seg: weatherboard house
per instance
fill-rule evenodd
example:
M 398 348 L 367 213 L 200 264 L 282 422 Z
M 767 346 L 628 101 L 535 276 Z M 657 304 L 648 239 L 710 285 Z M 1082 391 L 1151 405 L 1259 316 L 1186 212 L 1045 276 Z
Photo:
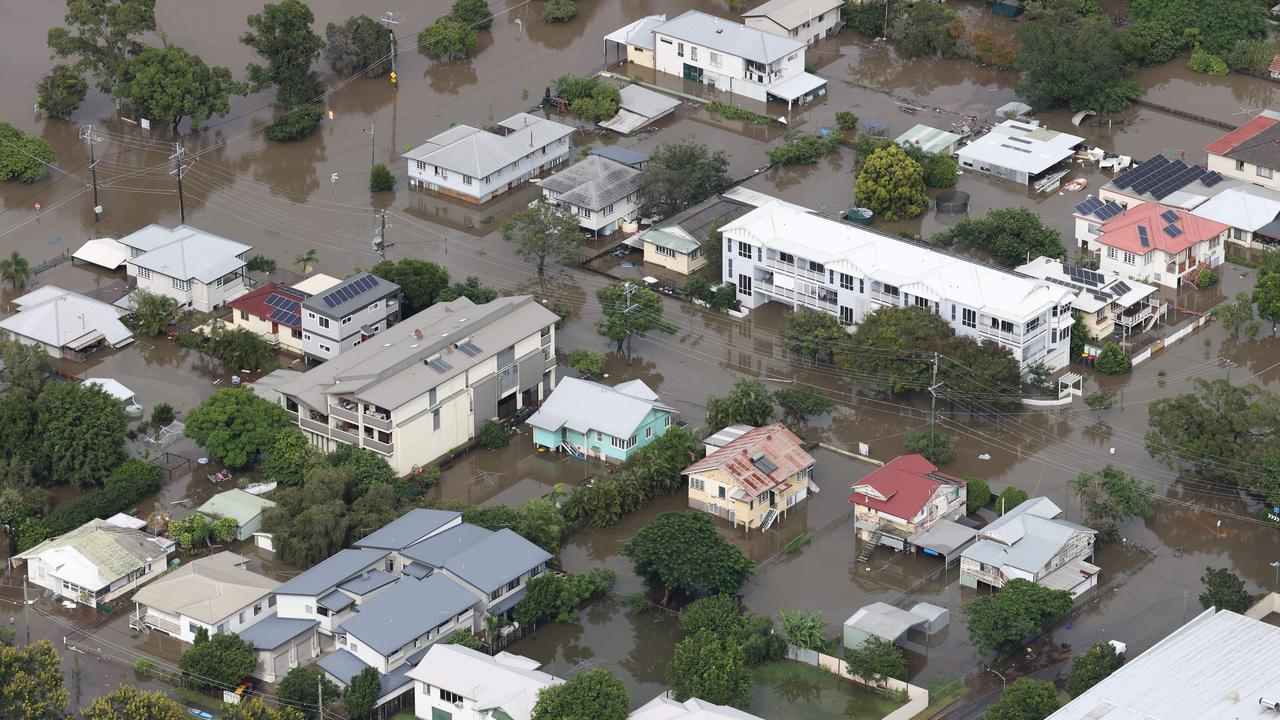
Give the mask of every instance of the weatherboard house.
M 689 506 L 725 518 L 736 527 L 740 524 L 747 529 L 768 530 L 775 521 L 818 489 L 813 480 L 814 458 L 804 450 L 802 441 L 782 423 L 753 428 L 730 427 L 720 432 L 728 442 L 682 471 L 688 479 Z
M 1034 497 L 1007 511 L 978 532 L 976 541 L 962 551 L 960 584 L 973 588 L 983 584 L 998 588 L 1013 579 L 1024 579 L 1052 589 L 1064 590 L 1078 596 L 1096 585 L 1100 568 L 1088 561 L 1093 557 L 1096 531 L 1061 518 L 1063 511 L 1046 497 Z
M 659 401 L 657 395 L 642 380 L 634 380 L 611 387 L 602 384 L 576 378 L 564 378 L 527 423 L 532 427 L 535 446 L 565 452 L 577 457 L 596 457 L 615 462 L 624 462 L 636 450 L 650 443 L 671 427 L 675 410 Z
M 247 292 L 248 288 L 244 279 L 247 253 L 253 248 L 247 245 L 185 225 L 169 228 L 152 224 L 119 239 L 119 243 L 128 248 L 127 275 L 136 279 L 137 289 L 173 298 L 181 305 L 199 312 L 208 312 Z

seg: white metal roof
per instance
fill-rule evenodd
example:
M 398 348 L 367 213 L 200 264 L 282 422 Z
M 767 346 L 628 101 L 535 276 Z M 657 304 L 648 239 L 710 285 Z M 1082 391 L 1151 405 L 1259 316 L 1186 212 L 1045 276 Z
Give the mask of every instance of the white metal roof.
M 922 151 L 929 154 L 935 154 L 949 151 L 961 139 L 961 135 L 922 124 L 917 124 L 896 138 L 895 142 L 900 145 L 917 147 Z
M 88 241 L 73 253 L 73 258 L 112 270 L 117 269 L 124 264 L 130 253 L 129 249 L 115 239 L 107 238 L 97 238 Z
M 662 93 L 654 91 L 636 84 L 630 84 L 620 89 L 620 108 L 630 111 L 643 116 L 650 122 L 669 113 L 679 106 L 680 101 Z
M 498 124 L 510 133 L 499 135 L 464 125 L 458 125 L 435 136 L 402 156 L 410 160 L 425 162 L 475 178 L 487 177 L 538 149 L 569 135 L 574 131 L 572 127 L 524 113 L 517 113 Z
M 1045 496 L 1026 500 L 979 531 L 978 540 L 963 551 L 962 556 L 1001 568 L 1013 568 L 1036 575 L 1058 553 L 1074 534 L 1081 532 L 1093 534 L 1094 530 L 1059 518 L 1063 511 Z
M 666 36 L 742 58 L 766 64 L 770 63 L 794 52 L 803 52 L 806 47 L 804 43 L 789 39 L 717 17 L 697 10 L 690 10 L 652 29 L 654 33 Z
M 1035 278 L 1046 279 L 1053 278 L 1063 283 L 1069 283 L 1081 289 L 1072 304 L 1075 309 L 1088 313 L 1093 313 L 1114 302 L 1126 308 L 1156 293 L 1157 287 L 1122 277 L 1116 272 L 1108 270 L 1094 270 L 1089 272 L 1102 276 L 1102 282 L 1097 286 L 1085 286 L 1072 279 L 1064 262 L 1041 256 L 1017 268 L 1016 271 Z M 1102 295 L 1106 297 L 1101 299 L 1097 296 Z
M 477 711 L 500 710 L 514 720 L 529 720 L 539 692 L 543 689 L 563 683 L 561 679 L 539 670 L 539 663 L 531 659 L 505 652 L 492 656 L 459 645 L 438 643 L 431 646 L 417 666 L 407 673 L 409 678 L 455 693 L 473 702 Z
M 0 329 L 53 347 L 79 349 L 103 339 L 114 347 L 133 341 L 132 332 L 119 320 L 127 311 L 88 297 L 47 284 L 13 301 L 20 311 L 0 321 Z
M 184 225 L 169 229 L 154 223 L 119 240 L 121 244 L 142 251 L 139 255 L 128 260 L 130 264 L 182 280 L 196 280 L 207 283 L 243 267 L 247 263 L 238 256 L 252 250 L 250 246 Z
M 84 385 L 98 387 L 111 396 L 123 402 L 127 402 L 135 397 L 135 393 L 118 381 L 112 378 L 89 378 L 84 381 Z
M 1075 147 L 1085 140 L 1081 137 L 1062 133 L 1015 120 L 1006 120 L 981 137 L 960 149 L 957 154 L 972 161 L 997 166 L 1031 174 L 1037 174 L 1071 156 Z
M 628 720 L 764 720 L 756 716 L 729 706 L 719 705 L 696 698 L 692 698 L 680 703 L 664 694 L 655 698 L 628 715 Z
M 577 378 L 563 378 L 536 413 L 527 420 L 528 424 L 554 433 L 564 427 L 580 432 L 600 431 L 615 437 L 627 438 L 633 434 L 652 409 L 675 410 L 657 400 L 657 395 L 639 379 L 613 387 Z
M 604 40 L 646 49 L 653 50 L 654 44 L 652 30 L 657 26 L 666 21 L 666 14 L 660 14 L 643 17 L 607 34 Z
M 802 72 L 768 88 L 768 93 L 783 100 L 795 100 L 827 84 L 825 79 L 807 72 Z
M 317 273 L 291 286 L 292 288 L 308 295 L 317 295 L 336 286 L 342 282 L 341 279 L 321 273 Z
M 826 13 L 843 6 L 842 0 L 770 0 L 743 14 L 743 17 L 767 17 L 788 30 L 797 28 L 822 14 Z
M 1066 288 L 957 255 L 950 254 L 851 224 L 819 216 L 802 207 L 775 200 L 752 211 L 723 227 L 721 233 L 744 239 L 751 244 L 780 250 L 825 264 L 830 269 L 893 284 L 915 295 L 938 300 L 947 299 L 981 311 L 1012 319 L 1035 316 L 1051 305 L 1066 303 L 1075 295 Z
M 1195 207 L 1190 214 L 1253 232 L 1274 221 L 1280 214 L 1280 193 L 1275 191 L 1242 183 L 1240 186 L 1229 188 Z
M 1049 716 L 1050 720 L 1275 720 L 1277 712 L 1258 701 L 1280 702 L 1280 628 L 1233 612 L 1208 609 Z

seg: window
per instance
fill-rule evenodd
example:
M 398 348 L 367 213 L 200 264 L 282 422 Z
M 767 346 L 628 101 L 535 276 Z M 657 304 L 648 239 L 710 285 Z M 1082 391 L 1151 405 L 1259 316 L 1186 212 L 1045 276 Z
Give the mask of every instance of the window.
M 137 267 L 137 277 L 141 279 L 150 279 L 151 275 L 150 269 L 141 267 Z
M 709 51 L 709 65 L 713 68 L 722 68 L 722 56 L 718 53 L 713 51 Z
M 542 570 L 542 566 L 541 564 L 531 569 L 529 574 L 531 579 L 541 574 Z
M 851 276 L 841 272 L 839 276 L 840 280 L 840 288 L 848 290 L 854 290 L 854 278 Z
M 440 698 L 444 701 L 449 703 L 460 704 L 463 698 L 459 695 L 441 688 L 439 690 Z
M 189 621 L 188 626 L 188 631 L 193 635 L 197 633 L 201 628 L 197 623 Z
M 600 443 L 603 439 L 603 433 L 600 431 L 596 431 L 596 441 Z
M 698 61 L 698 46 L 690 46 L 690 58 L 693 63 Z
M 239 624 L 244 624 L 246 618 L 245 611 L 239 611 L 237 618 Z
M 330 321 L 328 318 L 320 317 L 318 319 L 318 323 L 321 328 L 330 328 Z
M 519 577 L 510 581 L 505 587 L 505 591 L 508 592 L 512 591 L 519 587 Z
M 346 316 L 348 317 L 344 317 L 341 321 L 341 325 L 345 326 L 351 322 L 353 318 L 352 316 Z
M 606 216 L 606 217 L 614 212 L 614 204 L 611 203 L 607 205 L 601 210 L 602 216 Z
M 462 181 L 463 185 L 469 186 L 473 184 L 473 178 L 470 176 L 464 174 L 462 177 Z
M 1146 252 L 1143 256 L 1143 264 L 1149 264 L 1152 262 L 1154 254 L 1154 250 Z
M 1236 160 L 1235 167 L 1236 171 L 1243 171 L 1245 168 L 1245 162 L 1241 160 Z
M 577 214 L 581 217 L 585 219 L 590 219 L 592 216 L 592 212 L 590 209 L 583 207 L 577 207 Z
M 433 430 L 437 431 L 441 429 L 441 416 L 440 409 L 436 408 L 432 413 L 433 423 Z
M 218 625 L 216 629 L 216 633 L 226 634 L 229 630 L 229 626 L 227 623 L 223 623 Z
M 1092 235 L 1100 235 L 1101 233 L 1100 225 L 1095 223 L 1087 223 L 1087 232 Z
M 1273 177 L 1273 170 L 1270 168 L 1266 168 L 1261 166 L 1257 166 L 1256 171 L 1256 175 L 1260 177 L 1269 179 Z
M 820 14 L 817 18 L 817 22 L 822 22 L 824 18 L 825 14 Z
M 705 479 L 698 477 L 690 476 L 689 481 L 690 489 L 701 491 L 705 491 Z
M 962 315 L 962 325 L 971 328 L 976 328 L 976 320 L 977 314 L 975 310 L 966 308 L 962 308 L 961 317 Z
M 1040 318 L 1036 317 L 1026 322 L 1024 332 L 1028 334 L 1030 333 L 1038 327 L 1040 323 Z
M 268 602 L 267 604 L 268 608 L 272 608 L 276 606 L 276 596 L 273 594 L 268 597 Z
M 497 599 L 503 595 L 503 591 L 500 587 L 499 589 L 495 590 L 490 593 L 490 600 L 493 601 L 499 600 Z
M 316 319 L 317 315 L 313 312 L 308 311 L 307 315 L 309 319 Z
M 677 45 L 677 57 L 685 57 L 684 48 L 684 43 L 680 42 Z
M 670 414 L 664 417 L 664 428 L 669 428 L 672 422 Z
M 331 352 L 331 347 L 325 344 L 319 344 L 318 346 L 321 351 L 326 353 Z
M 1123 261 L 1127 264 L 1136 264 L 1136 256 L 1134 253 L 1125 251 L 1123 254 Z
M 190 280 L 180 280 L 174 277 L 171 281 L 172 287 L 180 291 L 189 291 L 191 287 L 191 283 Z
M 850 326 L 854 324 L 854 312 L 853 308 L 843 306 L 839 307 L 840 324 L 846 326 Z
M 740 242 L 738 244 L 738 256 L 748 259 L 751 259 L 752 255 L 752 250 L 750 245 L 746 243 Z
M 423 161 L 416 161 L 417 170 L 422 171 L 426 171 L 426 163 Z
M 241 310 L 239 313 L 240 319 L 246 322 L 249 318 L 247 311 Z
M 314 613 L 313 607 L 310 605 L 304 605 L 304 614 L 305 614 L 309 615 Z
M 790 62 L 795 61 L 798 57 L 798 53 L 791 55 L 787 57 L 787 61 Z
M 900 297 L 900 289 L 896 286 L 891 285 L 887 284 L 882 284 L 882 293 L 891 296 L 896 297 Z
M 930 301 L 926 298 L 918 296 L 914 296 L 914 304 L 919 307 L 927 309 L 930 307 Z
M 611 436 L 611 443 L 614 448 L 625 450 L 628 450 L 634 447 L 636 441 L 634 436 L 627 438 L 620 438 L 615 436 Z
M 778 252 L 778 258 L 779 262 L 790 265 L 794 265 L 795 261 L 793 254 L 782 252 Z
M 665 257 L 673 258 L 677 255 L 676 251 L 670 248 L 659 246 L 655 246 L 655 252 L 659 255 Z
M 1114 259 L 1117 257 L 1117 253 L 1116 248 L 1112 247 L 1107 247 L 1107 257 L 1110 259 Z
M 738 281 L 738 293 L 750 296 L 752 293 L 752 279 L 750 275 L 740 274 Z
M 645 439 L 651 438 L 653 433 L 653 429 L 652 425 L 646 427 L 645 432 Z
M 310 333 L 304 333 L 303 335 L 303 339 L 307 341 L 311 341 L 312 337 Z
M 733 259 L 728 257 L 727 262 L 727 280 L 732 282 L 733 276 Z
M 718 497 L 722 499 L 726 498 L 726 487 L 722 485 L 717 486 L 717 493 Z
M 434 166 L 434 172 L 435 176 L 439 177 L 444 180 L 448 180 L 448 175 L 446 171 L 442 168 L 438 166 Z

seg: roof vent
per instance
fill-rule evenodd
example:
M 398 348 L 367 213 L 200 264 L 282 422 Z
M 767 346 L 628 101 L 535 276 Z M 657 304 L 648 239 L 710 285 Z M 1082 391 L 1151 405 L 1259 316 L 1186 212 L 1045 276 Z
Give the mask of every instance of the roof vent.
M 1280 712 L 1280 700 L 1272 698 L 1259 697 L 1259 703 L 1265 707 L 1276 712 Z
M 715 29 L 716 34 L 722 34 L 723 32 L 723 28 L 718 28 L 717 26 L 716 31 Z
M 415 329 L 414 334 L 415 339 L 419 340 L 423 339 L 423 334 L 421 330 L 419 329 Z

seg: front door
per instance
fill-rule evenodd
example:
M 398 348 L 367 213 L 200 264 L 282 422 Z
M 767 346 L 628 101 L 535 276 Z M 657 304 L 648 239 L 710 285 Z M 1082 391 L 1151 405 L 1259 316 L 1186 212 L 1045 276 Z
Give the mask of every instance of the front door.
M 703 75 L 703 69 L 699 67 L 686 63 L 683 66 L 683 77 L 685 80 L 689 80 L 701 83 Z

